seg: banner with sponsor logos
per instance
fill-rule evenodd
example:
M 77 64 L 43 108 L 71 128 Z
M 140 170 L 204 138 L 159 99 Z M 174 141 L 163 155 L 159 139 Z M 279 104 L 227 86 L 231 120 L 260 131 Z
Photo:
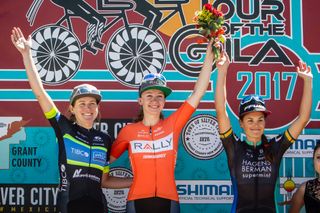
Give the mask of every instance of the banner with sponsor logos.
M 11 27 L 19 26 L 26 35 L 31 34 L 33 41 L 33 56 L 45 88 L 62 113 L 66 112 L 72 87 L 82 83 L 90 83 L 101 89 L 103 97 L 101 108 L 102 123 L 95 127 L 116 137 L 121 128 L 132 121 L 139 109 L 137 102 L 137 88 L 142 77 L 148 72 L 163 73 L 174 92 L 167 99 L 165 117 L 176 110 L 191 93 L 203 61 L 206 45 L 198 42 L 200 36 L 192 21 L 195 11 L 200 10 L 207 0 L 118 0 L 97 0 L 59 1 L 30 0 L 15 2 L 2 0 L 0 10 L 1 32 L 0 90 L 0 212 L 56 212 L 56 202 L 58 177 L 57 158 L 57 146 L 53 130 L 45 118 L 29 86 L 21 57 L 10 42 Z M 313 101 L 311 119 L 299 138 L 286 153 L 282 161 L 279 180 L 276 189 L 276 203 L 289 199 L 300 183 L 313 177 L 312 149 L 320 139 L 320 89 L 318 85 L 320 69 L 320 43 L 318 39 L 320 29 L 316 24 L 320 17 L 317 9 L 320 5 L 319 1 L 285 0 L 266 0 L 262 1 L 248 0 L 216 0 L 211 2 L 216 7 L 220 6 L 225 15 L 226 22 L 224 26 L 227 37 L 225 47 L 232 60 L 229 70 L 227 86 L 228 94 L 228 110 L 235 132 L 243 138 L 237 116 L 239 100 L 247 94 L 256 93 L 263 97 L 272 114 L 267 121 L 266 135 L 273 136 L 285 131 L 298 114 L 303 83 L 294 70 L 298 60 L 302 59 L 311 67 L 314 79 Z M 230 212 L 234 192 L 231 185 L 226 156 L 219 138 L 214 101 L 214 91 L 217 74 L 214 66 L 213 71 L 207 91 L 197 110 L 182 131 L 175 173 L 182 212 Z M 110 212 L 124 212 L 128 189 L 118 190 L 104 190 L 107 199 Z M 124 155 L 112 165 L 111 174 L 118 177 L 132 176 L 128 155 Z M 286 212 L 289 206 L 278 206 L 279 212 Z

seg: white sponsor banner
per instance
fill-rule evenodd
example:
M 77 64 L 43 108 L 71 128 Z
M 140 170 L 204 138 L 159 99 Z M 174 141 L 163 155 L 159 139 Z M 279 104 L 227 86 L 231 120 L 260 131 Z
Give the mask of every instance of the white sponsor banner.
M 285 152 L 284 157 L 304 158 L 308 157 L 312 158 L 313 156 L 313 150 L 316 144 L 317 144 L 317 140 L 319 143 L 320 141 L 319 135 L 300 135 L 298 139 L 291 145 L 289 149 Z
M 204 181 L 198 180 L 177 180 L 176 183 L 179 196 L 179 203 L 195 203 L 199 204 L 200 203 L 205 204 L 220 203 L 229 204 L 233 202 L 233 190 L 231 181 L 225 180 L 202 180 Z

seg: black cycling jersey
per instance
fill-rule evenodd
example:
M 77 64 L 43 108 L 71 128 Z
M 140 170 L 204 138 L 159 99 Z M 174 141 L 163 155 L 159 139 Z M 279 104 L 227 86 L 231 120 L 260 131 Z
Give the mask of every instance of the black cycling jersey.
M 95 200 L 105 205 L 105 198 L 102 192 L 101 185 L 101 180 L 103 173 L 109 172 L 109 156 L 111 145 L 111 140 L 110 136 L 100 131 L 93 129 L 86 129 L 72 122 L 55 109 L 54 109 L 45 115 L 54 129 L 57 138 L 59 150 L 59 156 L 58 160 L 60 173 L 60 179 L 58 199 L 57 205 L 60 212 L 66 213 L 69 202 L 87 197 Z
M 234 192 L 234 199 L 232 207 L 232 212 L 257 212 L 261 213 L 268 212 L 276 212 L 275 207 L 274 190 L 278 175 L 280 163 L 283 155 L 294 140 L 287 130 L 284 134 L 268 140 L 263 134 L 262 138 L 262 142 L 255 147 L 244 141 L 242 141 L 233 133 L 232 128 L 225 133 L 219 135 L 220 137 L 227 155 L 229 168 Z M 273 156 L 273 163 L 269 162 L 265 158 L 263 147 L 264 143 L 268 144 L 268 148 L 271 152 Z
M 304 198 L 305 209 L 307 213 L 316 213 L 320 212 L 320 182 L 318 178 L 315 179 L 311 180 L 310 180 L 306 182 L 306 184 Z

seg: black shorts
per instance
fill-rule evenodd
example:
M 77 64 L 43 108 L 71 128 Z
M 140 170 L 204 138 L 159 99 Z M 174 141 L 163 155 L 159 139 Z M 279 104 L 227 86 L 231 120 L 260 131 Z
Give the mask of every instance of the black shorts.
M 153 198 L 136 199 L 138 200 L 128 201 L 127 204 L 127 213 L 180 213 L 180 207 L 178 202 L 176 201 L 171 200 L 158 197 L 151 197 Z
M 89 197 L 83 197 L 83 198 L 75 200 L 69 202 L 67 206 L 67 213 L 105 213 L 106 211 L 106 210 L 103 203 Z

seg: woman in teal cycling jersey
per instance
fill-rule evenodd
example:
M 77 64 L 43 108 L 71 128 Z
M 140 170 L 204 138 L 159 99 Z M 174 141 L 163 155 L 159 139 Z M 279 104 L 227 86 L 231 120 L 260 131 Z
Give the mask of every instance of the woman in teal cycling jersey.
M 101 99 L 100 91 L 94 86 L 87 84 L 80 85 L 74 88 L 70 100 L 69 110 L 71 114 L 70 119 L 62 115 L 44 88 L 41 81 L 36 67 L 32 58 L 31 47 L 31 36 L 26 39 L 19 28 L 13 28 L 11 36 L 12 43 L 17 49 L 21 53 L 28 77 L 29 83 L 38 101 L 43 112 L 55 131 L 58 143 L 59 154 L 58 163 L 60 174 L 60 178 L 59 191 L 57 203 L 59 212 L 64 213 L 102 213 L 106 212 L 105 199 L 100 186 L 112 188 L 128 188 L 131 184 L 131 180 L 112 177 L 109 177 L 109 167 L 110 149 L 112 141 L 110 136 L 100 131 L 95 130 L 93 126 L 98 116 L 99 106 Z

